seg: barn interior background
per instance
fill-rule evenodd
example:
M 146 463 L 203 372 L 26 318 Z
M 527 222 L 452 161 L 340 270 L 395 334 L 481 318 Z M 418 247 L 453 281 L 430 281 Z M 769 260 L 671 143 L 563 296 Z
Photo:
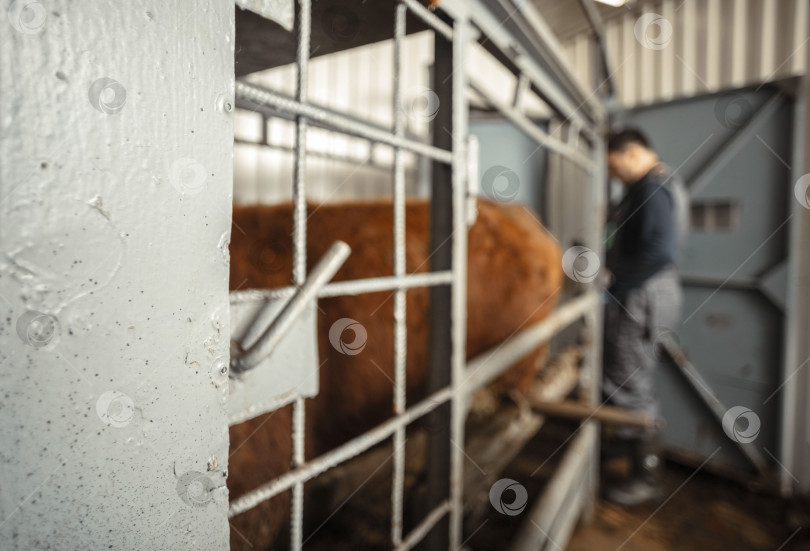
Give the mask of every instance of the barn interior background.
M 598 420 L 568 426 L 502 404 L 497 435 L 465 424 L 471 394 L 542 342 L 551 342 L 551 367 L 576 352 L 576 371 L 561 369 L 558 380 L 541 379 L 545 400 L 569 398 L 591 408 L 599 407 L 601 317 L 597 279 L 567 272 L 555 313 L 472 359 L 465 352 L 468 223 L 474 222 L 476 197 L 523 208 L 542 221 L 564 252 L 581 246 L 601 258 L 604 208 L 608 197 L 602 136 L 611 123 L 639 125 L 689 183 L 692 222 L 682 265 L 686 317 L 678 337 L 699 379 L 663 365 L 659 370 L 669 455 L 691 473 L 709 471 L 755 495 L 778 497 L 788 520 L 749 548 L 771 549 L 807 538 L 790 505 L 810 493 L 810 241 L 810 117 L 807 113 L 810 11 L 805 0 L 670 0 L 611 2 L 532 0 L 373 1 L 353 0 L 207 0 L 197 3 L 3 0 L 6 19 L 0 38 L 0 294 L 1 441 L 0 549 L 142 549 L 251 547 L 252 535 L 234 534 L 232 519 L 282 492 L 291 493 L 285 547 L 336 548 L 352 539 L 334 526 L 305 525 L 314 482 L 374 472 L 384 445 L 384 497 L 367 508 L 382 511 L 384 548 L 520 549 L 629 547 L 646 514 L 614 544 L 580 532 L 587 520 L 600 522 Z M 387 291 L 395 302 L 392 388 L 405 388 L 406 295 L 426 286 L 439 307 L 430 319 L 438 383 L 426 399 L 410 404 L 396 391 L 389 421 L 317 458 L 305 457 L 304 402 L 317 393 L 318 339 L 315 299 Z M 390 200 L 393 273 L 329 283 L 348 252 L 337 246 L 314 269 L 306 270 L 306 204 Z M 240 290 L 228 277 L 232 206 L 294 203 L 295 229 L 286 245 L 294 265 L 292 285 L 274 292 Z M 291 406 L 292 471 L 237 498 L 228 493 L 229 427 L 283 407 Z M 431 274 L 409 273 L 405 265 L 405 198 L 429 198 L 436 245 Z M 412 514 L 407 450 L 423 437 L 429 505 Z M 754 442 L 732 442 L 708 400 L 721 415 L 735 407 L 761 424 Z M 522 495 L 513 482 L 527 495 L 515 516 L 490 492 L 509 487 L 518 506 Z M 258 368 L 240 376 L 244 359 L 232 341 L 260 354 Z M 543 481 L 534 486 L 519 477 L 542 467 Z

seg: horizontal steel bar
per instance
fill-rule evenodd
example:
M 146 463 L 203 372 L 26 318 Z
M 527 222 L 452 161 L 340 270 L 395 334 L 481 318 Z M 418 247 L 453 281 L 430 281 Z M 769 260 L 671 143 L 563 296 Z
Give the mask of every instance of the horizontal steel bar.
M 411 12 L 429 26 L 435 31 L 441 34 L 449 40 L 452 40 L 453 31 L 451 26 L 447 24 L 437 16 L 421 4 L 415 0 L 399 0 L 408 7 Z
M 711 287 L 715 288 L 719 287 L 749 290 L 755 290 L 759 288 L 760 284 L 756 278 L 738 277 L 728 279 L 720 275 L 703 274 L 693 273 L 682 273 L 680 277 L 682 285 L 707 287 Z
M 540 128 L 525 115 L 512 106 L 497 99 L 470 78 L 469 86 L 478 94 L 488 102 L 521 130 L 540 145 L 552 150 L 568 158 L 589 172 L 593 171 L 594 167 L 589 158 L 578 151 L 569 144 L 552 136 Z
M 551 313 L 546 319 L 522 330 L 499 345 L 477 356 L 468 362 L 467 377 L 463 384 L 463 392 L 469 395 L 499 375 L 542 344 L 546 342 L 569 325 L 581 317 L 591 309 L 597 307 L 599 303 L 599 295 L 594 291 L 589 291 L 583 295 L 571 300 Z
M 596 424 L 588 423 L 581 428 L 567 450 L 540 498 L 532 508 L 526 520 L 510 545 L 510 549 L 514 551 L 530 549 L 543 549 L 556 522 L 563 522 L 558 516 L 568 498 L 574 494 L 575 485 L 582 482 L 582 476 L 593 454 L 589 453 L 596 444 Z M 567 542 L 557 542 L 558 545 L 563 545 Z
M 414 528 L 403 542 L 395 548 L 395 551 L 407 551 L 411 549 L 421 541 L 439 521 L 446 514 L 450 511 L 450 505 L 449 501 L 445 501 L 437 507 L 415 528 Z
M 391 164 L 384 165 L 374 161 L 371 156 L 365 157 L 353 157 L 320 151 L 309 150 L 307 156 L 311 157 L 344 163 L 352 165 L 358 165 L 365 166 L 372 169 L 391 172 Z M 283 145 L 235 138 L 233 144 L 268 148 L 290 154 L 295 153 L 295 148 Z
M 432 272 L 406 275 L 402 277 L 391 276 L 335 282 L 325 285 L 318 294 L 318 298 L 365 294 L 386 291 L 451 284 L 453 274 L 449 271 Z M 273 298 L 283 298 L 291 296 L 296 292 L 294 286 L 277 289 L 267 289 L 236 291 L 230 294 L 230 303 L 251 302 Z
M 450 164 L 453 160 L 451 151 L 437 148 L 417 141 L 395 136 L 391 131 L 355 120 L 345 115 L 327 111 L 309 104 L 299 102 L 276 92 L 238 80 L 235 84 L 235 95 L 238 107 L 256 110 L 269 115 L 279 111 L 292 115 L 306 117 L 311 123 L 340 131 L 347 134 L 364 138 L 416 153 L 434 160 Z
M 308 305 L 315 300 L 320 290 L 335 274 L 339 270 L 350 254 L 351 250 L 347 244 L 341 241 L 336 241 L 327 251 L 310 273 L 301 287 L 297 289 L 295 294 L 271 323 L 262 329 L 263 324 L 256 323 L 248 332 L 245 343 L 256 339 L 243 354 L 231 360 L 232 369 L 237 372 L 243 371 L 253 368 L 270 355 Z M 259 316 L 259 320 L 266 322 L 264 311 Z
M 397 429 L 415 421 L 450 399 L 452 395 L 452 389 L 446 388 L 431 395 L 403 413 L 394 417 L 363 434 L 311 461 L 305 463 L 274 480 L 260 486 L 230 503 L 229 518 L 244 512 L 292 487 L 297 483 L 309 480 L 339 464 L 369 449 L 392 435 Z

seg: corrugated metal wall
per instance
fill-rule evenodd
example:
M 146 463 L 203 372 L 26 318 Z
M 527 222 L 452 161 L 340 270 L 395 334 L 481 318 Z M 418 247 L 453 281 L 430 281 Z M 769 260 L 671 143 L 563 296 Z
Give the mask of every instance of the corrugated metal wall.
M 616 96 L 620 106 L 631 107 L 771 81 L 802 74 L 804 70 L 805 44 L 808 39 L 808 2 L 804 0 L 664 0 L 645 4 L 642 10 L 605 22 L 609 66 L 616 88 Z M 564 43 L 564 49 L 571 60 L 577 76 L 588 90 L 593 90 L 598 83 L 594 82 L 592 69 L 596 63 L 594 45 L 589 33 L 583 33 Z

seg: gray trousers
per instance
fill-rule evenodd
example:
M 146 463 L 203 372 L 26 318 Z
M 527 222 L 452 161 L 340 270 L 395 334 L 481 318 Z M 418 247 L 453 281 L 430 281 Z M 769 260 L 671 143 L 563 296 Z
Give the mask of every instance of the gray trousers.
M 661 354 L 656 349 L 656 341 L 664 334 L 676 332 L 681 320 L 683 296 L 677 270 L 673 267 L 658 272 L 639 287 L 631 290 L 623 305 L 610 296 L 604 312 L 604 330 L 603 395 L 606 403 L 656 417 L 660 416 L 660 409 L 654 386 L 654 372 Z M 617 435 L 624 438 L 634 438 L 642 435 L 643 430 L 630 427 L 620 427 Z

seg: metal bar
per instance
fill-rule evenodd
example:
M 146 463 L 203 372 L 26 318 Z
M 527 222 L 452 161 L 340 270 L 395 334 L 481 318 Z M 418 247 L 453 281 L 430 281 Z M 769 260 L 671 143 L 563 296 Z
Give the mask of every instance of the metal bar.
M 434 287 L 430 289 L 428 329 L 428 358 L 427 391 L 432 392 L 452 384 L 451 368 L 452 354 L 451 318 L 448 314 L 451 310 L 452 287 L 458 283 L 457 274 L 453 268 L 451 242 L 452 230 L 452 177 L 455 166 L 454 138 L 448 130 L 453 128 L 453 85 L 455 81 L 450 78 L 454 70 L 452 52 L 453 44 L 458 37 L 458 29 L 454 27 L 453 42 L 449 42 L 442 34 L 434 34 L 434 58 L 431 87 L 437 95 L 440 107 L 431 123 L 433 146 L 454 151 L 451 156 L 452 168 L 449 164 L 432 163 L 431 180 L 430 225 L 429 245 L 431 270 L 450 270 L 452 275 L 451 287 Z M 428 434 L 426 463 L 427 483 L 424 510 L 431 510 L 450 498 L 448 484 L 450 473 L 451 404 L 444 404 L 432 413 L 430 423 L 438 429 Z M 447 519 L 443 519 L 426 537 L 426 548 L 435 551 L 443 551 L 449 548 L 449 527 Z
M 452 175 L 452 268 L 454 280 L 451 289 L 451 372 L 453 393 L 451 419 L 450 494 L 450 527 L 449 539 L 450 549 L 460 549 L 462 542 L 463 518 L 463 475 L 467 397 L 461 393 L 466 364 L 467 286 L 467 217 L 465 212 L 467 189 L 466 173 L 467 161 L 465 150 L 467 142 L 469 108 L 465 91 L 467 87 L 466 56 L 470 26 L 468 15 L 464 13 L 454 21 L 454 33 L 452 43 L 452 148 L 453 152 Z
M 406 363 L 407 359 L 406 290 L 399 288 L 394 291 L 393 321 L 394 325 L 394 413 L 399 416 L 406 410 Z M 395 146 L 393 177 L 393 227 L 394 277 L 403 277 L 406 271 L 405 231 L 406 233 L 405 180 L 403 149 Z M 393 69 L 394 85 L 393 112 L 395 137 L 402 138 L 404 131 L 404 118 L 402 110 L 403 85 L 402 72 L 403 43 L 405 39 L 407 7 L 402 3 L 396 5 L 394 29 L 394 56 Z M 392 513 L 391 538 L 393 546 L 398 546 L 402 541 L 403 504 L 405 460 L 404 456 L 405 440 L 405 426 L 397 428 L 394 434 L 394 456 L 392 490 Z
M 467 225 L 471 227 L 476 223 L 478 211 L 477 208 L 477 203 L 479 195 L 479 144 L 477 136 L 471 134 L 467 138 L 467 145 L 466 149 L 467 159 L 467 207 Z
M 539 144 L 562 155 L 576 163 L 589 172 L 593 171 L 593 165 L 589 159 L 568 144 L 555 138 L 540 128 L 522 113 L 511 106 L 497 99 L 474 81 L 470 79 L 470 87 L 507 118 L 528 136 Z
M 314 151 L 310 150 L 307 155 L 310 157 L 315 157 L 327 160 L 345 163 L 355 165 L 364 165 L 372 169 L 384 171 L 387 173 L 391 170 L 391 165 L 383 165 L 378 163 L 373 160 L 371 155 L 364 158 L 354 157 L 320 151 Z M 294 153 L 296 148 L 287 146 L 259 141 L 254 141 L 236 138 L 233 144 L 240 145 L 246 145 L 250 146 L 263 147 L 288 153 Z
M 548 535 L 548 543 L 544 549 L 555 549 L 555 545 L 568 546 L 569 540 L 580 518 L 584 518 L 588 514 L 587 507 L 589 477 L 589 469 L 587 463 L 584 467 L 584 472 L 579 475 L 571 485 L 568 495 L 564 499 L 560 509 Z M 593 441 L 594 451 L 598 454 L 599 450 L 596 437 Z M 599 468 L 598 463 L 594 463 L 593 467 Z
M 685 376 L 687 380 L 720 423 L 723 423 L 725 414 L 728 410 L 695 367 L 688 359 L 680 347 L 671 339 L 665 335 L 660 338 L 660 344 L 676 366 Z M 739 448 L 760 473 L 764 474 L 768 472 L 767 462 L 758 449 L 751 444 L 743 443 L 735 439 Z
M 273 309 L 265 308 L 243 338 L 243 345 L 248 347 L 244 354 L 232 360 L 232 370 L 239 372 L 253 368 L 270 355 L 308 305 L 314 301 L 319 291 L 335 274 L 341 267 L 350 254 L 351 250 L 347 244 L 341 241 L 336 241 L 324 255 L 303 284 L 278 315 L 272 320 L 267 319 L 268 313 Z
M 766 101 L 754 114 L 746 125 L 738 130 L 715 154 L 688 179 L 688 190 L 690 195 L 694 196 L 712 181 L 716 179 L 718 172 L 730 162 L 733 158 L 745 145 L 749 143 L 761 126 L 771 119 L 773 115 L 783 103 L 784 97 L 781 92 L 776 92 L 773 97 Z
M 698 274 L 682 273 L 680 277 L 682 285 L 701 286 L 717 288 L 720 286 L 731 289 L 753 290 L 757 290 L 759 286 L 758 280 L 754 278 L 738 277 L 727 279 L 721 276 L 705 274 Z
M 450 510 L 450 505 L 449 501 L 445 501 L 435 509 L 415 528 L 414 528 L 403 542 L 395 548 L 395 551 L 407 551 L 411 549 L 424 539 L 427 534 Z
M 597 301 L 584 317 L 588 345 L 580 377 L 582 392 L 579 397 L 587 404 L 594 407 L 602 403 L 603 327 L 603 305 Z M 591 176 L 588 208 L 591 212 L 588 235 L 590 249 L 602 260 L 605 254 L 604 247 L 605 224 L 607 215 L 607 195 L 609 183 L 607 177 L 606 144 L 604 140 L 599 140 L 594 143 L 592 152 L 595 169 Z M 585 477 L 589 486 L 585 492 L 583 517 L 587 520 L 591 519 L 595 511 L 598 495 L 600 472 L 600 445 L 601 431 L 596 427 L 589 471 Z M 607 125 L 607 121 L 603 119 L 597 122 L 597 129 L 601 134 Z M 599 292 L 596 282 L 589 283 L 594 292 Z
M 415 274 L 411 274 L 401 277 L 394 277 L 390 276 L 374 278 L 336 282 L 325 285 L 318 294 L 318 298 L 327 298 L 341 296 L 365 294 L 393 290 L 400 288 L 406 289 L 450 284 L 452 280 L 452 273 L 448 270 L 443 271 Z M 249 302 L 288 297 L 295 294 L 297 288 L 291 287 L 275 289 L 265 289 L 230 292 L 231 303 Z
M 521 35 L 527 45 L 531 46 L 527 31 L 536 31 L 536 22 L 543 20 L 534 12 L 533 23 L 525 22 L 512 32 L 508 27 L 514 27 L 515 13 L 526 14 L 531 8 L 527 3 L 522 10 L 502 6 L 496 15 L 491 8 L 504 2 L 487 3 L 469 0 L 443 0 L 439 8 L 454 17 L 461 13 L 469 13 L 470 21 L 487 37 L 480 44 L 504 61 L 507 68 L 511 64 L 516 75 L 523 73 L 527 75 L 542 98 L 564 119 L 579 119 L 592 141 L 597 138 L 590 128 L 591 114 L 581 111 L 581 107 L 586 104 L 594 113 L 601 110 L 600 106 L 592 101 L 579 103 L 579 108 L 571 99 L 571 92 L 562 88 L 553 78 L 553 71 L 543 66 L 533 54 L 544 58 L 536 48 L 536 44 L 525 54 L 521 53 L 522 47 L 516 45 L 516 35 Z M 550 31 L 544 36 L 557 44 L 552 55 L 563 61 L 564 54 Z M 580 100 L 586 98 L 585 93 L 579 93 Z M 569 71 L 569 82 L 575 82 Z
M 810 351 L 807 345 L 802 345 L 810 331 L 810 256 L 807 252 L 810 248 L 810 212 L 795 200 L 790 203 L 792 216 L 790 227 L 788 259 L 788 282 L 784 329 L 784 357 L 782 369 L 782 381 L 780 423 L 780 460 L 785 468 L 780 471 L 780 491 L 783 496 L 791 495 L 793 491 L 807 485 L 807 471 L 800 469 L 799 465 L 808 464 L 797 457 L 797 449 L 806 448 L 801 445 L 801 419 L 810 419 L 802 410 L 806 401 L 806 389 L 802 387 L 802 376 L 790 384 L 800 366 Z M 810 135 L 810 112 L 807 108 L 809 88 L 806 76 L 800 83 L 794 109 L 793 124 L 793 141 L 791 181 L 795 184 L 810 168 L 810 152 L 807 152 L 806 140 Z M 794 488 L 793 476 L 799 478 L 798 488 Z
M 529 90 L 530 82 L 524 73 L 520 73 L 516 82 L 515 87 L 512 106 L 519 113 L 523 113 L 523 105 L 526 94 Z
M 607 96 L 611 98 L 614 94 L 614 85 L 607 57 L 606 49 L 605 30 L 602 18 L 593 1 L 594 0 L 579 0 L 579 3 L 595 35 L 595 41 L 599 51 L 600 61 L 602 71 L 602 75 L 598 75 L 595 83 L 599 83 L 603 78 L 607 88 Z
M 662 420 L 618 407 L 605 405 L 593 406 L 581 402 L 569 400 L 561 401 L 530 401 L 531 409 L 546 416 L 572 419 L 602 421 L 606 424 L 637 427 L 646 429 L 663 428 Z
M 537 41 L 537 51 L 547 64 L 556 78 L 556 82 L 562 86 L 580 107 L 587 106 L 588 110 L 588 117 L 594 122 L 598 121 L 603 108 L 599 102 L 590 94 L 576 78 L 557 38 L 554 31 L 548 25 L 537 8 L 532 3 L 521 0 L 509 0 L 510 3 L 517 6 L 526 23 L 527 35 L 533 42 Z M 508 0 L 500 0 L 503 5 Z
M 452 35 L 453 31 L 451 26 L 446 23 L 416 0 L 400 0 L 400 2 L 407 6 L 411 12 L 434 30 L 442 35 L 448 40 L 452 40 Z
M 323 109 L 288 98 L 281 94 L 238 80 L 235 84 L 235 92 L 239 107 L 256 110 L 268 114 L 272 114 L 277 110 L 288 114 L 305 116 L 313 124 L 340 131 L 347 134 L 364 138 L 407 150 L 440 162 L 452 163 L 452 154 L 449 150 L 445 150 L 412 140 L 404 138 L 396 138 L 391 132 L 366 123 L 359 122 L 341 114 L 330 113 Z
M 306 278 L 306 185 L 305 181 L 307 142 L 307 118 L 303 112 L 296 116 L 295 156 L 292 193 L 293 197 L 293 284 L 304 289 Z M 298 26 L 296 102 L 304 106 L 308 100 L 308 67 L 310 51 L 311 25 L 311 0 L 299 0 Z M 305 406 L 304 399 L 300 397 L 293 402 L 292 429 L 292 460 L 293 468 L 305 463 Z M 291 513 L 290 548 L 294 551 L 298 551 L 303 547 L 302 539 L 304 487 L 302 481 L 294 485 L 292 494 Z M 337 257 L 341 256 L 340 246 L 333 254 Z M 332 278 L 330 274 L 321 284 Z M 344 260 L 348 253 L 344 248 Z M 331 260 L 329 268 L 336 262 Z
M 599 296 L 597 292 L 591 291 L 558 308 L 544 320 L 526 328 L 517 333 L 501 344 L 477 356 L 468 362 L 466 379 L 463 384 L 463 392 L 469 395 L 499 375 L 536 348 L 547 341 L 562 330 L 599 304 Z
M 278 478 L 260 486 L 230 503 L 229 518 L 244 512 L 300 483 L 312 479 L 333 467 L 356 456 L 389 437 L 400 427 L 410 424 L 441 405 L 452 397 L 452 389 L 448 387 L 429 396 L 409 409 L 401 415 L 394 417 L 363 434 L 313 460 L 299 465 Z
M 555 524 L 566 500 L 573 493 L 573 489 L 577 483 L 581 481 L 581 475 L 586 469 L 591 456 L 588 452 L 595 445 L 596 427 L 594 423 L 588 423 L 579 429 L 579 434 L 574 438 L 539 500 L 532 508 L 510 546 L 510 550 L 519 551 L 530 549 L 545 549 L 544 545 L 549 541 L 548 535 L 552 532 Z M 565 542 L 555 542 L 556 545 L 564 545 Z

